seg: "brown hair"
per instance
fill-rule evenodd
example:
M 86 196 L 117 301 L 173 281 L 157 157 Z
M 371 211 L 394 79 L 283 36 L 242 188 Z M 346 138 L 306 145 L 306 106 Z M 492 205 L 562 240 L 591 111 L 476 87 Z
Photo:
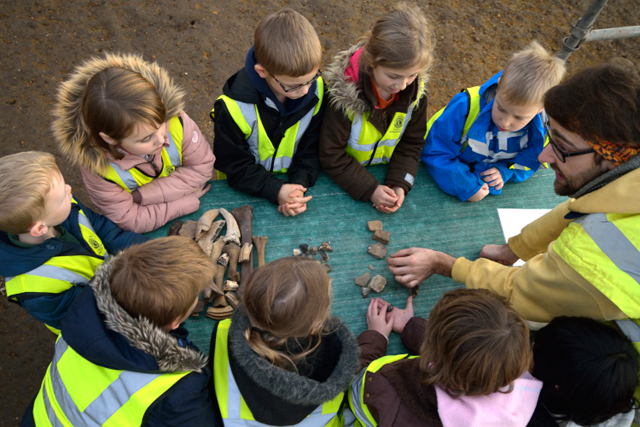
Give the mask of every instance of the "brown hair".
M 52 186 L 54 178 L 62 176 L 55 161 L 54 156 L 48 153 L 35 151 L 28 151 L 5 156 L 0 159 L 0 230 L 8 233 L 17 234 L 26 233 L 35 222 L 43 217 L 46 211 L 46 197 Z
M 254 271 L 249 278 L 245 286 L 242 301 L 252 326 L 244 332 L 249 345 L 254 351 L 274 365 L 289 370 L 296 370 L 295 363 L 303 359 L 319 345 L 322 335 L 326 334 L 326 323 L 329 311 L 331 286 L 329 277 L 321 265 L 315 260 L 298 257 L 285 257 L 272 262 Z M 286 343 L 289 338 L 308 340 L 307 348 L 302 352 L 294 355 L 287 351 Z
M 167 121 L 167 110 L 154 85 L 137 72 L 117 67 L 111 67 L 96 73 L 89 81 L 83 96 L 81 105 L 83 121 L 88 131 L 91 141 L 98 147 L 112 154 L 117 160 L 124 156 L 111 145 L 104 141 L 98 133 L 103 132 L 111 138 L 118 141 L 130 135 L 137 123 L 144 122 L 154 127 L 163 124 Z
M 496 392 L 509 385 L 529 367 L 529 330 L 522 316 L 514 310 L 505 299 L 490 291 L 483 289 L 458 289 L 446 293 L 430 313 L 420 354 L 420 368 L 423 374 L 423 384 L 428 385 L 440 384 L 449 394 L 474 396 L 485 395 Z
M 389 12 L 377 20 L 372 30 L 360 38 L 357 42 L 365 45 L 361 55 L 361 66 L 367 75 L 372 75 L 374 67 L 381 66 L 403 70 L 422 65 L 424 71 L 428 70 L 433 58 L 433 51 L 435 47 L 435 38 L 433 28 L 420 8 L 415 5 L 410 6 L 404 3 L 399 3 Z
M 603 140 L 636 147 L 640 146 L 640 74 L 637 66 L 627 59 L 615 58 L 608 62 L 588 67 L 578 72 L 561 84 L 549 90 L 544 97 L 544 104 L 547 114 L 559 123 L 562 127 L 587 139 Z
M 566 72 L 564 61 L 550 54 L 538 43 L 534 41 L 526 48 L 514 54 L 505 67 L 498 85 L 500 92 L 511 102 L 517 105 L 542 105 L 543 96 L 547 90 L 560 83 Z
M 263 66 L 272 75 L 282 75 L 292 77 L 299 77 L 310 73 L 320 66 L 322 54 L 322 47 L 314 28 L 304 16 L 291 9 L 283 9 L 262 19 L 255 30 L 254 37 L 254 50 L 257 63 Z
M 187 315 L 196 297 L 213 279 L 215 268 L 213 261 L 205 254 L 197 243 L 185 237 L 179 236 L 171 236 L 151 240 L 125 249 L 115 259 L 110 279 L 111 293 L 119 304 L 134 318 L 141 316 L 148 319 L 157 326 L 162 328 L 179 318 Z

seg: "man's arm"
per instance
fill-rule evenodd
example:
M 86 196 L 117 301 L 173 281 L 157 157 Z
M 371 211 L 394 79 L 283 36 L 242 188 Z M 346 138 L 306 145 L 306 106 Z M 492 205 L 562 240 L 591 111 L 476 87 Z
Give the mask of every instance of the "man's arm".
M 452 270 L 456 259 L 450 255 L 424 248 L 407 248 L 399 251 L 393 254 L 386 260 L 389 265 L 389 269 L 394 275 L 396 280 L 404 286 L 408 288 L 412 288 L 418 285 L 432 275 L 437 274 L 452 278 Z

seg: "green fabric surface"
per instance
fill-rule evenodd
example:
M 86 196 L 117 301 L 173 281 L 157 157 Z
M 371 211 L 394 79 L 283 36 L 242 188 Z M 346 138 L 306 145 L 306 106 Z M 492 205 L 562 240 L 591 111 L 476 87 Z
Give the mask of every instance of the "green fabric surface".
M 421 162 L 413 190 L 406 197 L 403 206 L 394 214 L 379 213 L 368 203 L 355 201 L 341 189 L 325 174 L 321 173 L 315 186 L 309 189 L 308 194 L 314 196 L 303 214 L 288 218 L 279 213 L 276 206 L 268 202 L 231 189 L 224 180 L 212 182 L 212 188 L 201 200 L 200 210 L 181 219 L 197 220 L 206 210 L 223 207 L 228 210 L 247 204 L 253 205 L 253 235 L 268 236 L 266 248 L 266 262 L 292 255 L 292 250 L 302 243 L 319 246 L 323 241 L 330 243 L 334 251 L 329 254 L 333 292 L 332 313 L 342 318 L 356 336 L 366 329 L 366 311 L 370 298 L 378 296 L 401 308 L 405 307 L 408 291 L 394 280 L 384 260 L 377 260 L 367 253 L 368 246 L 374 243 L 365 223 L 371 220 L 382 220 L 385 230 L 390 231 L 389 255 L 401 249 L 411 247 L 426 247 L 453 255 L 476 259 L 483 244 L 503 244 L 504 240 L 497 212 L 497 208 L 553 208 L 564 200 L 553 192 L 554 171 L 542 168 L 524 183 L 507 183 L 500 196 L 489 195 L 478 203 L 465 203 L 440 191 Z M 436 275 L 428 279 L 421 285 L 419 294 L 414 300 L 415 315 L 425 318 L 444 292 L 463 286 L 450 279 Z M 192 341 L 207 354 L 211 332 L 215 322 L 205 316 L 203 311 L 199 318 L 189 318 L 186 323 Z M 372 293 L 368 299 L 362 299 L 360 287 L 354 284 L 354 279 L 367 271 L 387 278 L 387 287 L 379 294 Z M 392 333 L 387 354 L 406 353 L 397 334 Z M 375 166 L 367 168 L 380 182 L 384 180 L 386 166 Z M 146 236 L 155 238 L 167 235 L 170 223 Z M 373 272 L 368 269 L 369 265 L 374 267 Z

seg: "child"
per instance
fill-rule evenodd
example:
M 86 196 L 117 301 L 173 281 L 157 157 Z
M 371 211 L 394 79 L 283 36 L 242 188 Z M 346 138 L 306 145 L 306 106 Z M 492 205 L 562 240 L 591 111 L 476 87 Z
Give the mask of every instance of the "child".
M 536 333 L 533 349 L 533 365 L 532 374 L 543 383 L 538 405 L 529 426 L 534 427 L 564 425 L 571 427 L 578 425 L 594 425 L 598 423 L 602 426 L 630 427 L 634 416 L 634 395 L 638 382 L 638 354 L 631 341 L 615 329 L 591 319 L 578 317 L 557 317 Z
M 426 143 L 422 152 L 422 158 L 435 182 L 446 193 L 457 197 L 462 201 L 479 201 L 488 194 L 499 195 L 505 182 L 521 182 L 533 175 L 540 165 L 537 159 L 545 144 L 545 120 L 543 110 L 543 96 L 546 91 L 560 82 L 565 73 L 564 62 L 548 53 L 538 43 L 533 42 L 525 49 L 513 55 L 503 71 L 494 76 L 482 86 L 467 89 L 455 96 L 445 108 L 434 115 L 429 121 Z
M 394 309 L 387 320 L 387 303 L 378 299 L 371 300 L 367 315 L 369 330 L 362 333 L 358 338 L 363 369 L 353 382 L 349 392 L 349 405 L 362 425 L 397 426 L 429 426 L 433 425 L 474 427 L 479 426 L 526 426 L 535 408 L 542 384 L 526 372 L 529 364 L 529 331 L 523 318 L 502 298 L 487 290 L 458 289 L 446 293 L 432 310 L 428 321 L 413 316 L 412 299 L 408 299 L 407 310 Z M 383 357 L 387 346 L 387 337 L 392 329 L 400 333 L 405 347 L 420 357 L 404 355 Z
M 66 185 L 53 156 L 48 153 L 31 151 L 0 157 L 0 275 L 5 276 L 7 297 L 11 301 L 16 302 L 55 333 L 59 332 L 60 322 L 69 307 L 93 276 L 95 271 L 109 256 L 133 244 L 145 242 L 147 237 L 121 230 L 106 218 L 93 212 L 72 197 L 70 185 Z
M 105 215 L 122 228 L 140 233 L 155 230 L 174 218 L 194 212 L 200 207 L 199 198 L 211 188 L 206 183 L 212 176 L 214 157 L 210 147 L 195 122 L 184 113 L 184 91 L 172 82 L 166 71 L 154 63 L 149 63 L 134 55 L 106 54 L 104 59 L 95 57 L 78 66 L 69 79 L 60 86 L 54 111 L 53 131 L 60 150 L 73 165 L 79 167 L 87 190 L 93 202 Z
M 320 135 L 320 161 L 323 168 L 339 186 L 356 200 L 369 201 L 381 212 L 394 212 L 402 206 L 405 196 L 413 186 L 426 131 L 427 98 L 425 88 L 435 42 L 432 28 L 418 7 L 400 4 L 377 21 L 371 32 L 362 37 L 355 46 L 338 54 L 325 74 L 330 90 L 330 103 Z M 370 164 L 390 163 L 383 186 L 364 168 Z
M 206 356 L 187 339 L 188 331 L 181 325 L 195 307 L 199 294 L 211 280 L 215 270 L 214 264 L 195 242 L 183 237 L 174 236 L 156 239 L 128 249 L 113 257 L 98 270 L 90 284 L 71 307 L 62 324 L 62 333 L 55 346 L 54 360 L 49 367 L 39 393 L 25 414 L 22 425 L 53 425 L 202 426 L 216 426 L 217 415 L 208 391 L 209 373 L 206 369 Z
M 307 189 L 315 184 L 320 168 L 318 157 L 318 137 L 324 111 L 323 105 L 324 87 L 320 69 L 322 50 L 317 34 L 305 17 L 292 9 L 284 9 L 262 19 L 254 33 L 254 45 L 247 54 L 244 68 L 228 79 L 223 89 L 223 95 L 218 98 L 210 115 L 214 121 L 215 140 L 214 149 L 217 159 L 218 178 L 226 178 L 229 186 L 251 195 L 264 198 L 278 206 L 278 211 L 287 216 L 294 216 L 305 211 L 311 196 L 305 196 Z M 287 173 L 287 178 L 274 176 L 280 173 Z
M 235 311 L 231 320 L 222 321 L 215 327 L 212 335 L 210 355 L 213 359 L 213 381 L 219 406 L 225 425 L 299 425 L 342 425 L 342 403 L 345 391 L 358 368 L 358 349 L 354 338 L 340 319 L 329 315 L 331 287 L 330 278 L 317 261 L 295 257 L 289 257 L 274 261 L 254 271 L 245 285 L 241 304 Z

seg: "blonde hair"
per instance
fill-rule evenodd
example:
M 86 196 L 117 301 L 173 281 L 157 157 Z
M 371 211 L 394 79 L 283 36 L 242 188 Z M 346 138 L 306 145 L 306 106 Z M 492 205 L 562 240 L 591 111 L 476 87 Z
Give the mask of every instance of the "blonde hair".
M 186 316 L 199 293 L 212 281 L 215 270 L 215 264 L 202 250 L 199 245 L 190 239 L 180 236 L 171 236 L 156 239 L 124 249 L 115 259 L 110 279 L 110 287 L 112 295 L 128 314 L 135 318 L 142 316 L 161 328 L 171 324 L 174 320 Z
M 167 110 L 155 86 L 139 73 L 128 69 L 117 67 L 109 67 L 95 74 L 88 82 L 81 103 L 82 117 L 92 143 L 101 149 L 111 153 L 114 158 L 120 159 L 124 156 L 111 145 L 104 141 L 98 133 L 102 132 L 114 140 L 119 141 L 131 135 L 137 123 L 143 122 L 155 127 L 164 124 L 167 120 Z
M 296 372 L 296 362 L 302 360 L 320 345 L 321 337 L 327 333 L 326 327 L 329 311 L 331 286 L 329 277 L 321 265 L 315 260 L 292 257 L 285 257 L 272 262 L 254 271 L 245 286 L 242 301 L 252 326 L 244 332 L 249 345 L 256 353 L 276 366 Z M 293 339 L 302 346 L 299 339 L 308 340 L 303 351 L 294 355 L 288 351 L 287 344 L 288 339 Z
M 17 234 L 27 233 L 34 223 L 43 217 L 46 211 L 46 197 L 52 187 L 54 177 L 62 177 L 53 155 L 44 152 L 28 151 L 5 156 L 0 159 L 0 230 L 8 233 Z
M 262 19 L 254 32 L 254 50 L 257 63 L 263 66 L 272 75 L 282 75 L 292 77 L 298 77 L 311 73 L 321 65 L 322 49 L 321 44 L 314 28 L 304 16 L 291 9 L 283 9 Z
M 404 3 L 399 3 L 389 12 L 377 20 L 372 30 L 360 38 L 357 42 L 365 45 L 361 55 L 361 66 L 367 75 L 372 75 L 374 67 L 380 66 L 403 70 L 419 66 L 425 71 L 429 68 L 433 59 L 433 53 L 435 46 L 435 39 L 433 28 L 420 8 L 415 5 L 410 6 Z
M 527 48 L 514 54 L 505 67 L 498 85 L 498 90 L 511 102 L 518 105 L 525 105 L 538 104 L 542 106 L 544 94 L 551 88 L 559 84 L 566 73 L 566 69 L 564 61 L 550 54 L 538 43 L 534 41 Z
M 458 289 L 446 293 L 430 312 L 420 353 L 420 369 L 423 374 L 422 383 L 428 386 L 439 384 L 451 395 L 479 396 L 497 392 L 503 387 L 510 386 L 508 392 L 512 389 L 511 383 L 515 380 L 529 367 L 529 331 L 524 319 L 505 299 L 486 289 Z

